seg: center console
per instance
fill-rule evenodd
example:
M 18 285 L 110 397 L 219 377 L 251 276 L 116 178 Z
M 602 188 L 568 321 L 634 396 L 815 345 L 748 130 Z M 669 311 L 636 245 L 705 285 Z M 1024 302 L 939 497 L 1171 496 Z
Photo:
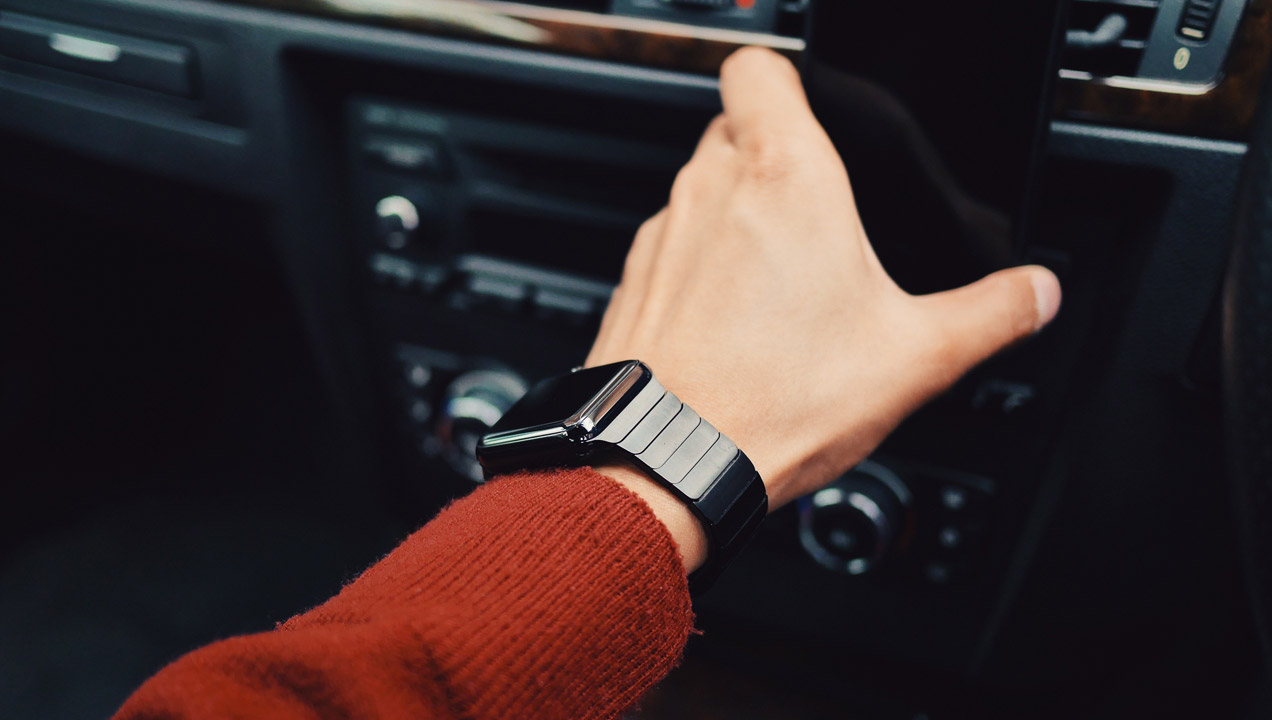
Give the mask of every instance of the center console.
M 473 442 L 529 384 L 583 362 L 638 225 L 662 206 L 676 173 L 719 106 L 713 79 L 725 57 L 743 45 L 765 45 L 802 65 L 847 164 L 883 264 L 915 292 L 951 286 L 951 269 L 976 277 L 1005 262 L 1042 262 L 1061 274 L 1065 308 L 1048 331 L 987 364 L 904 424 L 873 457 L 822 491 L 778 511 L 695 611 L 711 647 L 746 650 L 722 659 L 735 698 L 743 669 L 774 681 L 782 672 L 847 695 L 879 687 L 860 671 L 885 667 L 907 708 L 925 670 L 937 689 L 967 677 L 1020 689 L 1021 707 L 990 716 L 1036 717 L 1035 698 L 1073 705 L 1075 688 L 1097 693 L 1138 668 L 1148 696 L 1173 703 L 1160 678 L 1183 678 L 1207 704 L 1226 697 L 1197 679 L 1236 661 L 1224 638 L 1242 636 L 1242 602 L 1217 419 L 1218 298 L 1229 241 L 1228 220 L 1259 84 L 1272 53 L 1272 1 L 1073 0 L 1031 231 L 1010 227 L 1034 130 L 1018 138 L 1013 168 L 979 162 L 1033 104 L 1032 94 L 973 85 L 995 69 L 1025 72 L 1037 31 L 1011 19 L 1046 2 L 878 3 L 789 0 L 394 0 L 0 0 L 0 134 L 12 150 L 0 172 L 15 187 L 41 182 L 50 204 L 82 205 L 105 219 L 126 212 L 162 240 L 208 214 L 237 209 L 256 229 L 226 254 L 245 266 L 278 262 L 323 384 L 302 391 L 329 404 L 332 440 L 319 449 L 340 500 L 368 502 L 415 526 L 476 485 Z M 913 183 L 900 171 L 935 167 L 914 128 L 931 136 L 957 183 Z M 976 257 L 950 234 L 922 231 L 951 217 L 972 220 L 962 237 L 990 239 Z M 162 283 L 176 293 L 199 278 L 223 282 L 219 267 L 182 266 Z M 147 188 L 175 183 L 193 190 L 188 207 Z M 101 182 L 81 177 L 76 157 L 102 164 Z M 874 134 L 860 123 L 883 119 L 903 132 Z M 286 488 L 311 490 L 309 474 L 293 472 Z M 253 402 L 292 404 L 284 387 Z M 1057 706 L 1054 717 L 1089 716 L 1085 708 Z M 702 677 L 679 673 L 697 694 Z M 774 651 L 797 638 L 799 653 Z
M 639 225 L 665 203 L 666 194 L 713 109 L 578 97 L 571 93 L 534 93 L 440 76 L 409 96 L 352 93 L 343 100 L 350 225 L 354 230 L 354 259 L 370 322 L 387 435 L 405 470 L 409 494 L 462 496 L 483 480 L 473 453 L 478 439 L 535 382 L 583 363 Z M 1001 498 L 1004 476 L 1019 473 L 1019 454 L 980 456 L 968 449 L 998 445 L 1002 432 L 1018 433 L 1020 453 L 1037 451 L 1047 420 L 1036 375 L 1017 364 L 987 369 L 905 428 L 880 454 L 821 491 L 775 514 L 701 606 L 706 613 L 770 623 L 789 614 L 788 595 L 766 595 L 754 579 L 766 577 L 807 599 L 807 612 L 828 639 L 852 636 L 853 642 L 891 650 L 915 617 L 934 626 L 913 653 L 955 668 L 967 662 L 982 627 L 965 617 L 984 618 L 1001 571 L 1014 520 Z

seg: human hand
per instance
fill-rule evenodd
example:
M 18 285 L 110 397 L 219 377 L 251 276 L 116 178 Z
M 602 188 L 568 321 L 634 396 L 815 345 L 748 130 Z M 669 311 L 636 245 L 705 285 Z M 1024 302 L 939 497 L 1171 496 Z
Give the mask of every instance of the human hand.
M 901 290 L 882 268 L 863 230 L 844 165 L 810 109 L 794 66 L 773 52 L 748 47 L 727 60 L 720 75 L 724 113 L 709 126 L 695 154 L 677 178 L 667 207 L 641 227 L 588 362 L 590 366 L 637 358 L 652 366 L 660 381 L 747 453 L 764 479 L 773 509 L 823 486 L 867 457 L 902 420 L 989 356 L 1039 330 L 1055 316 L 1062 296 L 1057 278 L 1043 267 L 1002 270 L 962 289 L 916 297 Z

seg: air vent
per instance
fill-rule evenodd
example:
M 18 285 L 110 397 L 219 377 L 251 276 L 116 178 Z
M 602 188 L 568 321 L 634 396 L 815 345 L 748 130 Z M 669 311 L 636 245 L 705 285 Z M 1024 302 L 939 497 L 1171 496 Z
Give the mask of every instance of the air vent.
M 1062 63 L 1063 69 L 1088 74 L 1095 77 L 1136 76 L 1161 3 L 1160 0 L 1073 0 Z

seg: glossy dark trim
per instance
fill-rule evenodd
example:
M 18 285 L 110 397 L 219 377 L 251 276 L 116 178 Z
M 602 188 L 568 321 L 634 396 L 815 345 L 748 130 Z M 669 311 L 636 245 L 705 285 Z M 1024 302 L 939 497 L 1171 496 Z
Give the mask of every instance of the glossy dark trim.
M 770 47 L 798 61 L 807 45 L 803 39 L 709 28 L 495 0 L 224 0 L 236 4 L 266 8 L 501 45 L 711 76 L 716 75 L 726 56 L 747 44 Z M 1099 80 L 1061 78 L 1056 92 L 1055 118 L 1230 140 L 1244 140 L 1252 121 L 1259 86 L 1272 54 L 1272 0 L 1250 0 L 1236 37 L 1221 81 L 1203 91 L 1178 92 L 1168 87 L 1129 87 Z
M 496 0 L 225 0 L 234 3 L 427 33 L 436 36 L 473 40 L 656 68 L 715 76 L 726 57 L 738 48 L 752 44 L 770 47 L 796 60 L 804 52 L 805 40 L 774 35 L 718 29 L 589 12 L 566 10 Z

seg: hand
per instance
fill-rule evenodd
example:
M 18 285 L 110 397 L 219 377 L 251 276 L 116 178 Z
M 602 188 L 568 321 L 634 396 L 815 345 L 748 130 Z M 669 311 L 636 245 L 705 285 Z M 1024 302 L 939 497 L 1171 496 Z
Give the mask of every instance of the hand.
M 1038 331 L 1059 311 L 1060 289 L 1056 276 L 1039 266 L 1003 270 L 965 288 L 928 296 L 911 296 L 898 287 L 881 266 L 863 230 L 845 168 L 810 109 L 794 66 L 773 52 L 748 47 L 727 60 L 720 75 L 724 113 L 709 126 L 695 154 L 676 179 L 668 206 L 644 225 L 633 243 L 622 278 L 588 360 L 589 366 L 636 358 L 649 363 L 662 383 L 734 441 L 750 457 L 766 482 L 772 509 L 823 486 L 865 458 L 909 414 L 951 386 L 963 374 L 1003 348 Z

